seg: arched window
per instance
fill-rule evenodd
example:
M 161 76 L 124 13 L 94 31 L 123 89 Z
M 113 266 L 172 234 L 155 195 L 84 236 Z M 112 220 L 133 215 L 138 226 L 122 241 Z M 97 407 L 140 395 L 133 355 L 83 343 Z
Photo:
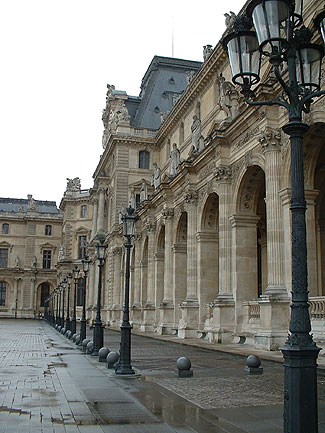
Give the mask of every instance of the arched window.
M 139 168 L 145 169 L 149 169 L 150 163 L 150 153 L 147 151 L 140 151 L 139 154 Z
M 43 307 L 45 306 L 45 302 L 49 295 L 50 290 L 50 286 L 49 283 L 42 283 L 41 288 L 41 293 L 40 306 Z
M 77 306 L 82 306 L 83 304 L 83 294 L 84 280 L 81 276 L 78 280 L 77 293 Z
M 9 234 L 9 225 L 8 223 L 4 223 L 3 225 L 2 223 L 2 234 Z
M 0 281 L 0 306 L 5 306 L 6 296 L 6 282 L 2 281 Z

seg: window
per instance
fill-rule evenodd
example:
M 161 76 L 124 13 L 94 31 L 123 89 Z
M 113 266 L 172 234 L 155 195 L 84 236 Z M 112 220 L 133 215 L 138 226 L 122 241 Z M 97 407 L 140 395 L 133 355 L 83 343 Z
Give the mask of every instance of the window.
M 77 291 L 77 306 L 82 306 L 83 304 L 83 296 L 84 280 L 81 276 L 78 280 Z
M 0 268 L 7 268 L 8 266 L 8 249 L 1 248 L 0 251 Z
M 0 306 L 5 306 L 6 294 L 6 282 L 2 281 L 0 281 Z
M 136 207 L 137 209 L 140 205 L 140 194 L 136 194 Z
M 87 218 L 87 205 L 82 205 L 80 209 L 80 217 L 83 218 Z
M 78 247 L 78 257 L 79 259 L 83 259 L 84 258 L 86 254 L 87 244 L 87 236 L 79 236 Z
M 46 225 L 45 228 L 45 235 L 47 236 L 51 236 L 52 230 L 52 226 L 50 225 Z
M 50 289 L 50 287 L 48 283 L 43 283 L 41 286 L 41 292 L 40 307 L 44 307 L 45 306 L 45 302 L 49 295 Z
M 2 223 L 2 234 L 9 234 L 9 225 L 8 223 L 4 223 L 3 225 Z
M 50 269 L 51 267 L 51 257 L 52 251 L 50 250 L 43 250 L 43 269 Z
M 140 151 L 139 154 L 139 168 L 148 169 L 149 169 L 150 161 L 150 153 L 146 151 Z

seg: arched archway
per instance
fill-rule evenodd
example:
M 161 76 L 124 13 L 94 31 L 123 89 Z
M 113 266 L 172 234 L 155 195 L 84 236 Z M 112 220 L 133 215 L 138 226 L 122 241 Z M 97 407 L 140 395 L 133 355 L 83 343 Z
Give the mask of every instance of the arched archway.
M 202 211 L 200 231 L 197 233 L 198 251 L 198 292 L 199 302 L 200 328 L 203 329 L 206 312 L 206 305 L 215 299 L 219 290 L 219 216 L 219 196 L 215 193 L 211 193 L 207 198 Z
M 242 332 L 244 316 L 244 303 L 255 299 L 263 293 L 267 286 L 267 245 L 266 230 L 265 179 L 264 171 L 258 166 L 252 166 L 247 168 L 240 185 L 236 199 L 236 214 L 231 217 L 232 231 L 232 236 L 234 259 L 233 280 L 235 303 L 235 310 L 236 332 Z
M 174 270 L 173 281 L 173 290 L 175 310 L 174 325 L 177 328 L 180 316 L 180 312 L 178 306 L 181 302 L 185 300 L 187 292 L 187 225 L 188 223 L 187 212 L 182 212 L 179 218 L 177 225 L 176 231 L 175 242 L 172 247 L 173 253 L 174 264 L 173 268 Z

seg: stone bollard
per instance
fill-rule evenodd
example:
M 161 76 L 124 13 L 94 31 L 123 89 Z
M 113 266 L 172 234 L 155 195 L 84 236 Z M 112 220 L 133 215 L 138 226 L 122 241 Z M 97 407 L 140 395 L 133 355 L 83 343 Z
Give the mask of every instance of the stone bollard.
M 76 336 L 75 343 L 77 346 L 80 342 L 80 334 L 78 334 Z
M 175 373 L 178 377 L 182 378 L 187 377 L 192 377 L 193 375 L 193 370 L 191 370 L 191 362 L 188 358 L 184 357 L 181 357 L 177 360 L 176 365 L 177 369 L 176 367 Z
M 82 351 L 85 352 L 86 352 L 87 345 L 91 340 L 86 338 L 86 340 L 85 338 L 82 342 Z
M 67 330 L 65 334 L 66 338 L 70 339 L 71 337 L 71 331 L 69 330 Z
M 110 353 L 109 349 L 107 347 L 103 347 L 99 350 L 98 354 L 99 360 L 99 362 L 106 362 L 107 355 Z
M 60 332 L 61 330 L 61 326 L 60 324 L 57 328 L 57 331 Z
M 106 364 L 108 369 L 113 369 L 117 363 L 119 359 L 119 355 L 115 352 L 109 352 L 106 358 Z
M 77 336 L 76 332 L 75 334 L 73 334 L 71 338 L 74 343 Z
M 64 335 L 66 330 L 63 326 L 63 328 L 61 328 L 60 332 L 63 336 Z
M 243 369 L 249 374 L 255 374 L 255 375 L 259 374 L 263 374 L 263 368 L 260 367 L 261 363 L 261 361 L 259 357 L 255 355 L 251 355 L 247 357 L 246 362 L 247 366 Z
M 87 343 L 86 350 L 86 354 L 92 354 L 93 350 L 93 343 L 94 342 L 90 341 Z

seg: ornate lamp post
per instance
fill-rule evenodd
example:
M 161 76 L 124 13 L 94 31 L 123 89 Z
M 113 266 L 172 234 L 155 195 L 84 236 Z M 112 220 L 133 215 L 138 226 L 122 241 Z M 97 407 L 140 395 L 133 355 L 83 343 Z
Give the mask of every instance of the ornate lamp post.
M 73 269 L 74 287 L 73 306 L 73 313 L 71 325 L 71 331 L 72 335 L 76 333 L 76 297 L 77 293 L 78 281 L 79 269 L 77 265 L 75 265 Z
M 55 290 L 56 302 L 56 318 L 55 322 L 58 326 L 60 324 L 59 313 L 59 307 L 60 303 L 59 296 L 59 286 L 57 286 Z
M 126 261 L 125 284 L 125 296 L 123 314 L 123 321 L 121 327 L 120 358 L 118 365 L 115 371 L 116 374 L 133 374 L 135 373 L 131 365 L 131 326 L 129 320 L 129 293 L 130 271 L 130 253 L 132 246 L 131 239 L 135 234 L 135 225 L 138 217 L 133 215 L 134 210 L 131 206 L 125 210 L 128 212 L 122 216 L 123 226 L 123 234 L 127 240 L 125 244 L 126 252 Z
M 80 344 L 86 337 L 86 292 L 87 274 L 89 270 L 89 266 L 90 262 L 89 258 L 86 254 L 85 256 L 82 260 L 83 273 L 84 273 L 83 289 L 82 308 L 83 306 L 82 313 L 82 317 L 80 323 Z
M 70 310 L 70 294 L 71 288 L 72 274 L 70 273 L 68 273 L 66 278 L 67 284 L 67 309 L 66 318 L 66 322 L 65 326 L 66 330 L 71 330 Z
M 65 279 L 61 282 L 62 294 L 62 315 L 61 319 L 62 325 L 60 326 L 64 327 L 65 319 L 65 297 L 66 283 L 66 279 Z
M 291 204 L 292 226 L 292 293 L 291 316 L 288 340 L 282 349 L 285 369 L 284 386 L 284 433 L 318 433 L 317 396 L 317 367 L 316 360 L 320 349 L 314 343 L 310 334 L 311 326 L 308 308 L 307 271 L 307 260 L 304 183 L 302 140 L 308 126 L 302 122 L 302 112 L 308 113 L 314 98 L 325 94 L 320 88 L 321 63 L 323 56 L 323 46 L 309 43 L 314 32 L 304 26 L 302 18 L 303 0 L 253 0 L 247 5 L 246 16 L 240 16 L 235 19 L 233 32 L 224 38 L 223 45 L 228 52 L 234 83 L 240 85 L 247 104 L 254 106 L 275 105 L 285 107 L 288 112 L 289 122 L 283 127 L 283 131 L 290 136 L 291 150 L 291 183 L 292 193 Z M 253 100 L 254 94 L 252 87 L 260 81 L 260 67 L 262 56 L 267 57 L 273 68 L 276 77 L 283 90 L 281 96 L 274 100 Z M 325 10 L 316 18 L 315 22 L 325 41 Z M 250 31 L 253 24 L 257 33 Z
M 101 318 L 101 302 L 102 280 L 102 268 L 104 263 L 105 257 L 105 252 L 107 247 L 104 243 L 105 241 L 105 237 L 104 233 L 100 233 L 96 236 L 98 241 L 96 244 L 97 254 L 99 273 L 98 282 L 97 305 L 97 310 L 93 333 L 93 345 L 94 343 L 92 355 L 94 356 L 98 355 L 98 351 L 103 347 L 103 330 Z

